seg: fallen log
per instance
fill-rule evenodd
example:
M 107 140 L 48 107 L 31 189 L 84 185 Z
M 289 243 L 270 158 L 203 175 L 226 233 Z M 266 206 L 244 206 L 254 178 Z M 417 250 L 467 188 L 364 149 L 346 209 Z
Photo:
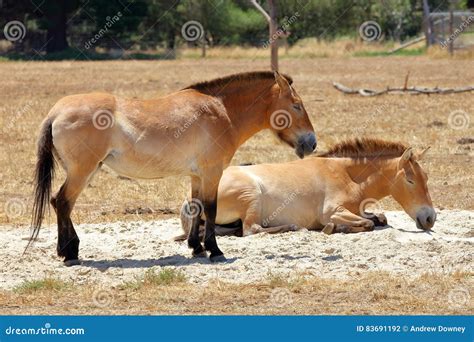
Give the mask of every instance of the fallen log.
M 470 86 L 455 88 L 442 88 L 436 87 L 432 88 L 424 87 L 419 87 L 415 86 L 411 87 L 403 86 L 405 87 L 388 87 L 383 90 L 376 90 L 361 88 L 360 89 L 350 88 L 337 82 L 333 82 L 333 86 L 338 90 L 344 93 L 349 94 L 357 94 L 368 97 L 372 96 L 376 96 L 386 94 L 413 94 L 411 95 L 425 94 L 429 95 L 434 94 L 443 94 L 441 95 L 450 94 L 468 92 L 474 91 L 474 86 Z

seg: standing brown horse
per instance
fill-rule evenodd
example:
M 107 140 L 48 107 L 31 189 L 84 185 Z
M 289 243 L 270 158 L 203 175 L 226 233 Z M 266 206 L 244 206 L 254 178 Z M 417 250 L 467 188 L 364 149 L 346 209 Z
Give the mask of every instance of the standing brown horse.
M 55 104 L 42 124 L 38 145 L 33 213 L 33 233 L 27 248 L 38 235 L 50 196 L 55 160 L 59 160 L 67 174 L 65 182 L 50 201 L 57 214 L 58 230 L 57 254 L 64 258 L 66 265 L 78 264 L 79 239 L 73 226 L 70 215 L 78 196 L 103 163 L 122 175 L 133 178 L 154 179 L 172 175 L 187 175 L 191 177 L 192 197 L 188 210 L 193 214 L 192 226 L 188 239 L 188 246 L 193 249 L 193 255 L 203 257 L 209 251 L 211 261 L 222 261 L 226 259 L 216 243 L 215 232 L 216 200 L 218 186 L 223 170 L 229 163 L 238 147 L 259 131 L 268 128 L 274 131 L 280 139 L 295 148 L 296 154 L 302 158 L 316 149 L 316 140 L 313 128 L 300 98 L 292 87 L 291 77 L 269 72 L 251 72 L 233 75 L 206 82 L 198 83 L 164 97 L 150 100 L 124 99 L 105 93 L 80 94 L 64 97 Z M 203 249 L 199 236 L 199 224 L 202 210 L 207 217 Z

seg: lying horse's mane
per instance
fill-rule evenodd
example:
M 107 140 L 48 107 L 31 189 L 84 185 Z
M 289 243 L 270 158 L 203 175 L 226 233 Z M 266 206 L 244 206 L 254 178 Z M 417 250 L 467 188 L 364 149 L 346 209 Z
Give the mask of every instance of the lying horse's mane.
M 216 88 L 220 88 L 225 87 L 231 83 L 236 82 L 246 82 L 260 80 L 274 80 L 275 78 L 274 73 L 270 71 L 256 71 L 254 72 L 247 72 L 234 74 L 211 80 L 196 83 L 189 86 L 183 89 L 192 89 L 204 92 L 210 91 Z M 291 77 L 285 74 L 281 75 L 286 78 L 290 85 L 293 81 Z
M 328 158 L 332 157 L 341 158 L 351 158 L 356 159 L 358 158 L 397 157 L 401 156 L 408 147 L 400 142 L 392 142 L 374 138 L 357 138 L 344 141 L 333 146 L 326 152 L 317 155 L 317 157 L 324 157 Z

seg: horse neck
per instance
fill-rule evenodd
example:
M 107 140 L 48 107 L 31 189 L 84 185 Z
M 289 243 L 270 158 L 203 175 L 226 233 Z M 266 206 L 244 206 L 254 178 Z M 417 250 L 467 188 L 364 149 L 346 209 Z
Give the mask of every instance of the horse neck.
M 373 159 L 359 159 L 350 161 L 347 166 L 347 171 L 351 178 L 358 185 L 361 198 L 372 198 L 378 200 L 390 195 L 392 183 L 395 177 L 398 165 L 396 159 L 389 159 L 385 158 Z
M 271 86 L 275 84 L 274 80 L 262 80 L 255 81 L 250 84 L 241 83 L 243 84 L 230 85 L 219 97 L 221 97 L 229 117 L 235 130 L 237 136 L 238 146 L 242 144 L 252 136 L 262 130 L 270 127 L 269 117 L 269 109 L 274 97 L 279 95 L 275 93 L 275 87 Z

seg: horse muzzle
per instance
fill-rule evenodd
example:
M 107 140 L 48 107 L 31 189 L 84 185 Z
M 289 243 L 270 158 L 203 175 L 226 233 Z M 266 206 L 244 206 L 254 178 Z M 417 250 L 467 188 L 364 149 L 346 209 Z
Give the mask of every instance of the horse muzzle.
M 416 218 L 416 222 L 417 228 L 424 230 L 429 230 L 433 227 L 436 220 L 436 214 L 435 210 L 431 207 L 422 207 L 417 211 Z
M 314 133 L 306 133 L 298 138 L 296 145 L 295 150 L 296 153 L 299 158 L 305 158 L 303 157 L 309 154 L 310 154 L 316 149 L 317 145 L 316 137 Z

